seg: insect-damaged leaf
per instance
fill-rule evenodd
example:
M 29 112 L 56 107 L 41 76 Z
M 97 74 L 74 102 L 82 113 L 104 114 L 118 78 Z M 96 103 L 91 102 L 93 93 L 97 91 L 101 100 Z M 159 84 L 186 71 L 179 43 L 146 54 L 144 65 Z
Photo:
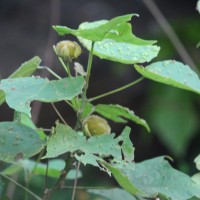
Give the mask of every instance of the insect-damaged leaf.
M 168 60 L 166 61 L 162 61 L 154 63 L 146 67 L 145 68 L 141 66 L 135 65 L 135 69 L 141 74 L 145 77 L 150 79 L 164 84 L 171 85 L 175 87 L 195 92 L 199 94 L 200 94 L 200 80 L 198 76 L 195 72 L 191 70 L 189 66 L 173 60 Z
M 26 113 L 29 117 L 31 116 L 30 112 L 31 108 L 30 107 L 30 103 L 34 100 L 45 102 L 55 102 L 63 100 L 70 100 L 74 97 L 81 93 L 84 83 L 84 78 L 80 76 L 78 77 L 72 77 L 66 78 L 59 80 L 54 80 L 52 81 L 38 77 L 14 78 L 16 79 L 5 79 L 1 81 L 0 87 L 5 93 L 6 97 L 6 101 L 9 106 L 19 112 Z
M 79 40 L 85 48 L 86 47 L 90 52 L 91 49 L 92 41 L 95 42 L 94 47 L 93 54 L 101 58 L 119 62 L 127 64 L 142 63 L 147 62 L 151 60 L 156 57 L 160 49 L 157 45 L 152 45 L 157 41 L 149 41 L 141 39 L 135 36 L 132 32 L 132 27 L 130 23 L 128 23 L 134 15 L 137 16 L 136 14 L 131 14 L 127 15 L 121 16 L 108 20 L 103 20 L 91 22 L 85 22 L 81 24 L 77 30 L 75 30 L 62 26 L 58 26 L 54 27 L 57 32 L 61 35 L 70 34 L 77 36 Z
M 7 78 L 9 78 L 26 77 L 31 75 L 35 72 L 41 61 L 41 59 L 37 56 L 36 56 L 31 59 L 25 62 L 14 72 Z M 5 95 L 3 91 L 1 89 L 0 91 L 0 106 L 5 100 Z
M 130 110 L 127 108 L 120 105 L 116 105 L 110 104 L 109 105 L 105 104 L 97 104 L 99 105 L 95 106 L 95 112 L 96 112 L 105 117 L 115 122 L 122 123 L 126 123 L 128 119 L 129 120 L 132 121 L 146 128 L 148 132 L 150 129 L 147 123 L 144 119 L 139 118 L 132 110 Z
M 115 164 L 119 168 L 125 168 L 134 169 L 134 163 L 132 163 L 134 156 L 134 148 L 128 137 L 130 133 L 130 128 L 126 127 L 122 133 L 119 137 L 115 138 L 115 134 L 106 134 L 98 136 L 94 136 L 87 138 L 82 134 L 84 133 L 77 132 L 70 128 L 69 126 L 61 124 L 57 124 L 54 135 L 49 139 L 47 146 L 47 153 L 44 158 L 53 158 L 58 156 L 67 152 L 71 152 L 75 154 L 76 159 L 83 163 L 84 165 L 89 164 L 98 167 L 102 170 L 107 171 L 110 175 L 110 171 L 104 166 L 105 158 L 110 158 L 110 163 Z M 122 145 L 118 144 L 122 142 Z M 123 157 L 122 155 L 123 152 Z
M 196 197 L 200 198 L 200 190 L 199 186 L 194 183 L 190 177 L 183 173 L 171 167 L 168 161 L 163 157 L 158 157 L 148 160 L 144 161 L 135 165 L 135 169 L 134 173 L 127 173 L 130 180 L 131 180 L 132 184 L 145 193 L 147 198 L 155 198 L 157 195 L 165 197 L 167 199 L 186 200 L 196 196 Z
M 16 122 L 1 122 L 0 125 L 0 160 L 5 161 L 3 162 L 13 163 L 17 162 L 19 160 L 28 158 L 40 152 L 42 148 L 43 148 L 45 144 L 45 140 L 41 140 L 36 132 L 32 129 L 20 123 Z

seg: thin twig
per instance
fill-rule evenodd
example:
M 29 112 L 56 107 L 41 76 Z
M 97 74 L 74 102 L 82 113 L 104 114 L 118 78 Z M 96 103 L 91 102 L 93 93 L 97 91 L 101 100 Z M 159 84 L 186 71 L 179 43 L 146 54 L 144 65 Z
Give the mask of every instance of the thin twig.
M 194 70 L 198 73 L 199 73 L 199 71 L 183 44 L 169 23 L 166 18 L 160 10 L 153 0 L 143 0 L 143 1 L 145 5 L 149 10 L 154 17 L 155 19 L 168 37 L 171 42 L 174 46 L 182 60 L 187 64 Z
M 76 174 L 75 178 L 74 183 L 73 191 L 71 200 L 74 200 L 75 196 L 75 194 L 77 186 L 78 174 L 80 166 L 80 162 L 79 160 L 77 164 L 76 162 Z
M 67 123 L 62 116 L 56 107 L 54 103 L 51 103 L 52 106 L 55 111 L 63 123 L 67 125 Z
M 90 102 L 94 101 L 101 98 L 108 96 L 121 91 L 126 89 L 142 81 L 143 79 L 144 81 L 144 77 L 142 77 L 132 82 L 121 87 L 108 92 L 102 94 L 95 97 L 89 99 Z
M 48 67 L 46 66 L 39 66 L 36 68 L 41 69 L 45 69 L 46 70 L 56 78 L 60 80 L 61 78 L 61 77 Z
M 13 183 L 17 186 L 19 187 L 31 195 L 36 199 L 39 200 L 43 200 L 41 198 L 31 191 L 22 185 L 11 178 L 6 175 L 5 175 L 2 173 L 0 173 L 1 176 Z
M 63 187 L 65 180 L 66 176 L 71 168 L 72 163 L 72 159 L 69 153 L 67 156 L 67 159 L 65 161 L 65 167 L 62 171 L 59 178 L 54 186 L 51 188 L 50 189 L 46 188 L 45 192 L 44 190 L 44 195 L 43 200 L 49 200 L 51 197 L 58 189 L 63 188 Z
M 47 165 L 45 175 L 45 184 L 44 182 L 45 186 L 46 187 L 44 187 L 46 191 L 46 188 L 48 188 L 48 174 L 49 164 L 49 160 L 47 160 Z

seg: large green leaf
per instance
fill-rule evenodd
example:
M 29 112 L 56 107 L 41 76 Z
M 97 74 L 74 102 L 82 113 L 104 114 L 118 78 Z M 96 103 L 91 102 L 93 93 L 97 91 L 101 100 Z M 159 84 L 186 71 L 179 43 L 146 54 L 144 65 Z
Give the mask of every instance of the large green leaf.
M 165 85 L 155 84 L 149 88 L 149 94 L 146 100 L 146 118 L 151 126 L 152 132 L 156 134 L 164 145 L 170 150 L 173 155 L 178 157 L 182 157 L 186 154 L 191 141 L 194 137 L 199 127 L 199 118 L 198 111 L 195 109 L 191 93 L 175 88 L 169 87 Z
M 194 183 L 190 177 L 183 173 L 172 168 L 168 162 L 164 157 L 158 157 L 156 158 L 144 161 L 140 163 L 136 164 L 134 173 L 129 173 L 129 177 L 134 185 L 146 193 L 147 197 L 155 197 L 158 195 L 162 195 L 170 199 L 181 200 L 186 200 L 195 196 L 199 198 L 200 198 L 200 187 Z
M 26 114 L 15 111 L 14 116 L 14 120 L 19 122 L 31 128 L 37 132 L 41 140 L 42 139 L 46 139 L 47 137 L 45 133 L 43 132 L 45 131 L 39 130 L 38 130 L 31 118 Z
M 58 80 L 48 81 L 50 80 L 37 77 L 29 77 L 23 78 L 7 79 L 1 80 L 0 88 L 5 92 L 6 96 L 6 101 L 9 106 L 17 111 L 25 113 L 30 117 L 31 116 L 30 112 L 31 108 L 30 107 L 30 103 L 34 100 L 45 102 L 55 102 L 63 100 L 70 100 L 74 97 L 81 93 L 84 83 L 84 78 L 80 76 L 78 77 L 71 77 Z
M 20 123 L 16 122 L 1 122 L 0 125 L 0 160 L 10 163 L 14 163 L 21 159 L 25 159 L 30 157 L 40 152 L 43 147 L 44 147 L 45 143 L 45 141 L 40 139 L 37 133 L 30 128 Z
M 134 14 L 125 15 L 117 17 L 110 20 L 103 20 L 92 22 L 85 22 L 81 24 L 77 30 L 74 30 L 67 27 L 59 26 L 54 27 L 57 32 L 61 35 L 70 34 L 77 36 L 82 44 L 90 51 L 92 42 L 93 41 L 95 42 L 93 54 L 101 58 L 119 62 L 127 64 L 139 63 L 143 63 L 151 60 L 156 57 L 158 53 L 160 48 L 158 46 L 152 45 L 157 41 L 149 41 L 143 40 L 139 38 L 132 34 L 132 29 L 131 24 L 128 23 L 131 19 Z
M 111 105 L 101 104 L 97 104 L 99 105 L 95 106 L 95 112 L 96 112 L 105 117 L 115 122 L 122 123 L 126 123 L 128 119 L 136 123 L 141 125 L 147 129 L 147 131 L 150 131 L 150 129 L 147 123 L 144 119 L 142 119 L 135 115 L 135 113 L 127 108 L 120 105 L 116 105 L 110 104 Z
M 134 185 L 131 181 L 130 177 L 129 176 L 128 171 L 130 174 L 130 171 L 133 173 L 135 173 L 134 171 L 130 170 L 123 169 L 119 169 L 114 166 L 105 163 L 105 165 L 111 172 L 115 179 L 121 187 L 131 194 L 135 196 L 140 195 L 146 196 L 145 195 L 145 193 Z
M 114 139 L 115 134 L 106 134 L 98 136 L 93 136 L 87 139 L 82 133 L 76 132 L 67 125 L 57 124 L 54 135 L 49 139 L 47 146 L 47 152 L 44 158 L 53 158 L 58 156 L 67 152 L 75 153 L 75 158 L 83 163 L 84 165 L 89 164 L 98 167 L 102 170 L 107 171 L 110 175 L 110 171 L 105 167 L 103 163 L 105 162 L 104 158 L 110 157 L 110 163 L 114 164 L 118 168 L 128 168 L 133 171 L 134 167 L 134 163 L 131 162 L 134 158 L 134 150 L 133 146 L 128 137 L 130 133 L 130 128 L 126 127 L 120 136 Z
M 126 22 L 131 20 L 132 16 L 137 16 L 137 14 L 127 14 L 129 15 L 119 16 L 114 18 L 110 20 L 105 20 L 97 21 L 89 23 L 90 22 L 85 22 L 86 28 L 84 29 L 80 28 L 76 30 L 74 30 L 64 26 L 54 26 L 54 29 L 61 35 L 72 34 L 75 36 L 80 37 L 93 41 L 100 41 L 104 39 L 111 39 L 117 41 L 124 41 L 130 38 L 127 37 L 130 37 L 130 32 L 126 30 L 132 27 L 127 23 Z
M 199 94 L 200 94 L 200 80 L 198 76 L 195 72 L 190 69 L 190 67 L 179 62 L 172 60 L 165 60 L 167 61 L 162 61 L 154 63 L 144 68 L 144 67 L 137 65 L 135 65 L 135 69 L 141 74 L 145 77 L 155 81 L 183 89 L 195 92 Z
M 152 59 L 156 57 L 160 49 L 158 46 L 154 45 L 155 41 L 147 41 L 140 39 L 133 35 L 131 30 L 131 26 L 128 25 L 122 28 L 126 28 L 125 31 L 128 35 L 129 36 L 125 35 L 125 39 L 123 36 L 118 42 L 114 39 L 103 39 L 105 40 L 95 42 L 93 52 L 93 54 L 101 58 L 126 64 L 131 64 L 148 62 L 152 60 Z M 82 30 L 93 28 L 105 23 L 105 21 L 97 21 L 99 22 L 88 23 L 84 23 L 80 25 L 80 29 L 84 29 Z M 90 51 L 92 45 L 92 41 L 81 37 L 78 37 L 79 40 L 86 49 Z
M 39 65 L 41 61 L 41 59 L 37 56 L 33 58 L 22 64 L 15 72 L 11 74 L 8 78 L 11 78 L 24 77 L 32 75 L 36 70 Z M 1 89 L 0 91 L 0 106 L 5 100 L 5 95 L 3 91 Z

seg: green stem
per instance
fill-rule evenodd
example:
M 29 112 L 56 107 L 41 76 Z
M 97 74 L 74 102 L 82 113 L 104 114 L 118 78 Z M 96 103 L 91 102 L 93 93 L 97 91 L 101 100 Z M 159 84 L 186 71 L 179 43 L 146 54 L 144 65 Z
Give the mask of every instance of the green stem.
M 91 50 L 89 55 L 87 69 L 86 82 L 85 89 L 85 93 L 86 95 L 89 84 L 89 80 L 91 72 L 92 65 L 93 57 L 94 43 L 96 42 L 92 42 Z
M 121 91 L 126 89 L 140 82 L 145 78 L 143 77 L 140 78 L 132 82 L 121 87 L 105 93 L 89 99 L 90 102 L 94 101 L 101 98 L 108 96 Z
M 22 185 L 11 178 L 7 176 L 2 173 L 0 173 L 1 176 L 15 184 L 17 186 L 24 190 L 31 195 L 36 199 L 39 200 L 43 200 L 41 198 L 28 189 L 26 188 Z
M 39 66 L 36 68 L 41 69 L 45 69 L 50 72 L 53 76 L 59 80 L 63 79 L 52 70 L 48 67 L 44 66 Z M 70 102 L 66 100 L 65 102 L 72 108 L 75 109 L 74 105 L 70 103 Z M 77 107 L 76 104 L 75 106 Z
M 82 96 L 82 100 L 81 111 L 80 113 L 82 113 L 84 109 L 86 103 L 87 97 L 87 91 L 89 86 L 89 82 L 91 71 L 92 66 L 93 56 L 94 42 L 92 42 L 91 50 L 90 51 L 88 61 L 87 70 L 86 81 Z M 82 118 L 81 116 L 80 119 Z
M 36 68 L 41 69 L 45 69 L 51 74 L 58 79 L 60 79 L 62 78 L 58 75 L 52 70 L 48 67 L 44 66 L 39 66 Z
M 58 57 L 58 58 L 60 62 L 67 74 L 67 75 L 71 77 L 70 68 L 69 67 L 69 63 L 66 64 L 68 65 L 65 64 L 61 57 Z M 56 49 L 54 44 L 53 49 L 54 51 L 57 56 L 57 54 Z

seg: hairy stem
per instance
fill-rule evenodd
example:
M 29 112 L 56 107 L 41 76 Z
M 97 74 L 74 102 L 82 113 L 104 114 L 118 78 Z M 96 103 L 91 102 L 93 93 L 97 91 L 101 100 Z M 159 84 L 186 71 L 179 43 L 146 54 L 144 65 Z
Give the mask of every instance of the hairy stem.
M 90 102 L 94 101 L 101 98 L 108 96 L 121 91 L 126 89 L 140 82 L 145 78 L 143 77 L 140 78 L 132 82 L 121 87 L 105 93 L 89 99 Z

